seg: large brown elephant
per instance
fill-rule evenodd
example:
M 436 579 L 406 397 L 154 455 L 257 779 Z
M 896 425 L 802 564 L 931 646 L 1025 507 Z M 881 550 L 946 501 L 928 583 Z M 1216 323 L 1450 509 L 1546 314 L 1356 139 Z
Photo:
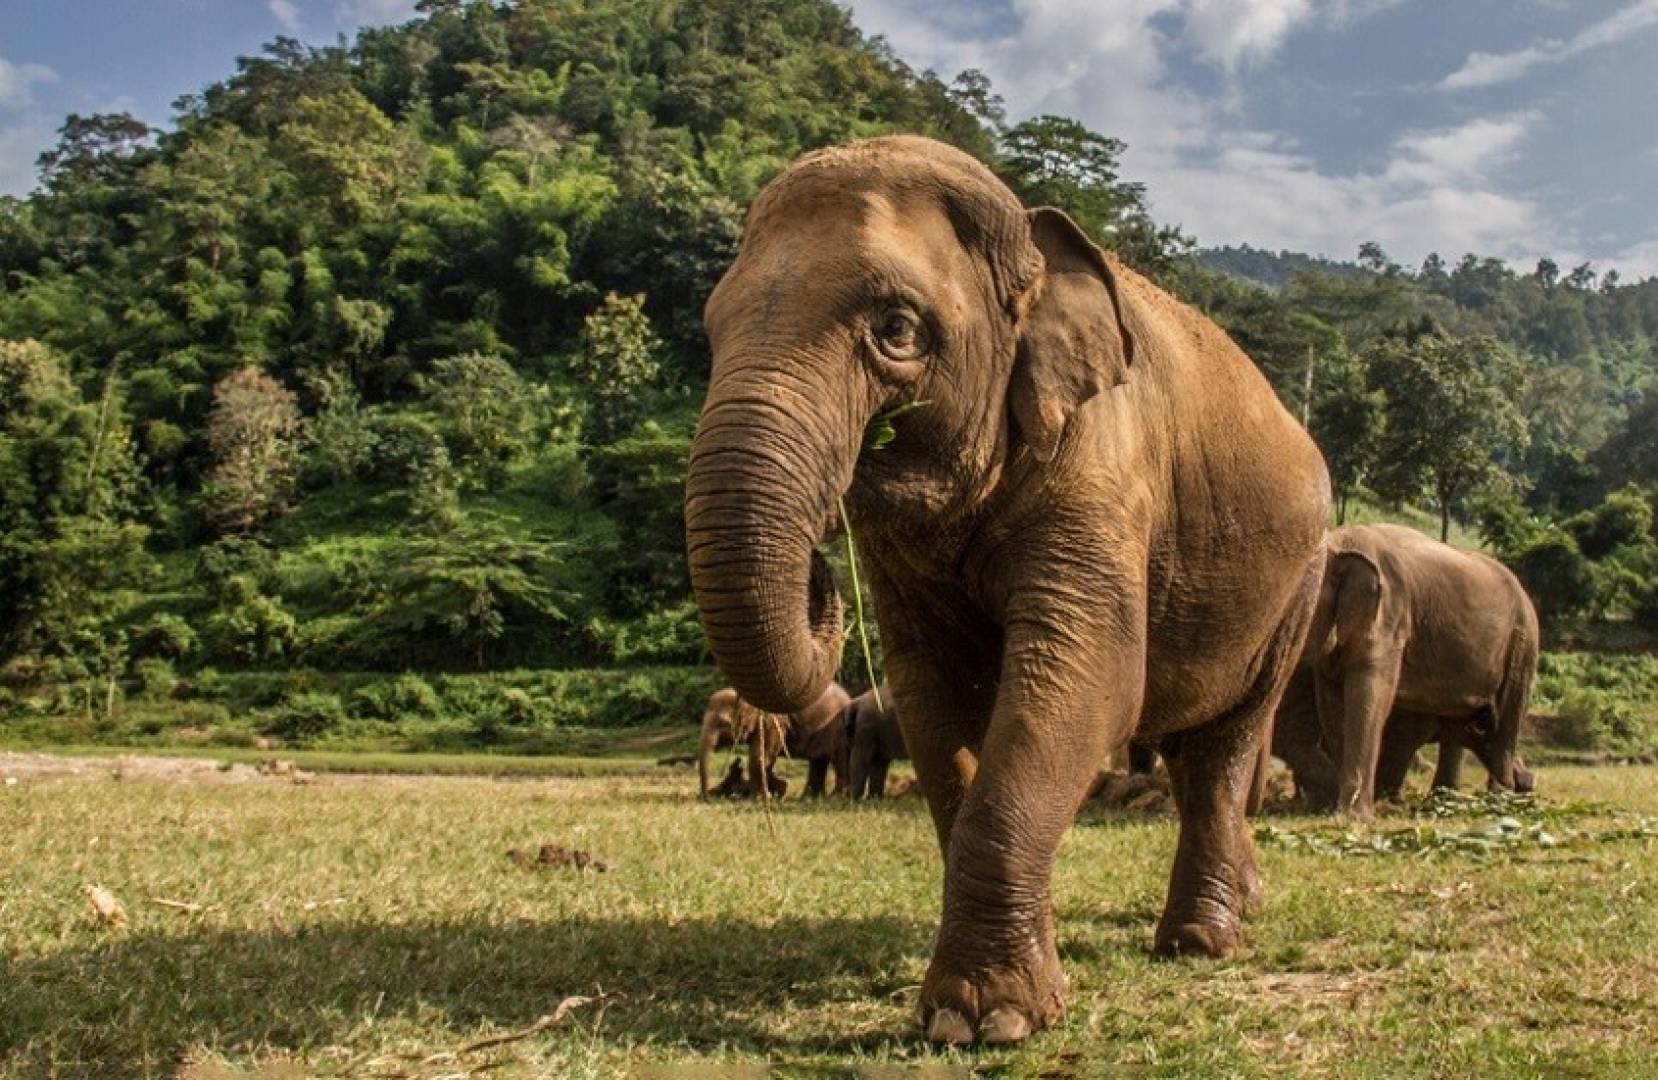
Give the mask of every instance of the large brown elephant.
M 749 747 L 748 790 L 759 793 L 758 777 L 765 774 L 776 788 L 773 772 L 777 758 L 786 751 L 790 757 L 808 762 L 807 796 L 823 795 L 829 770 L 834 769 L 836 795 L 844 791 L 849 773 L 848 742 L 840 719 L 851 698 L 838 683 L 833 683 L 805 709 L 784 715 L 766 713 L 744 702 L 734 688 L 724 688 L 711 695 L 703 716 L 697 758 L 700 795 L 705 798 L 711 793 L 709 767 L 714 750 L 743 743 Z
M 1534 607 L 1513 573 L 1480 553 L 1458 550 L 1402 526 L 1372 525 L 1341 528 L 1331 534 L 1324 582 L 1300 670 L 1284 698 L 1275 726 L 1273 749 L 1294 770 L 1297 787 L 1311 805 L 1369 817 L 1376 796 L 1398 795 L 1418 748 L 1433 740 L 1440 745 L 1434 787 L 1456 787 L 1464 748 L 1471 749 L 1487 769 L 1492 787 L 1530 791 L 1534 779 L 1514 751 L 1538 663 L 1539 629 Z
M 1109 753 L 1136 734 L 1167 758 L 1182 824 L 1156 949 L 1216 956 L 1232 953 L 1261 887 L 1244 814 L 1263 736 L 1299 651 L 1320 583 L 1329 482 L 1318 452 L 1253 365 L 1218 328 L 1100 250 L 1059 210 L 1026 208 L 976 159 L 933 140 L 898 135 L 805 154 L 766 187 L 750 209 L 739 254 L 705 306 L 713 376 L 690 456 L 686 507 L 690 573 L 712 653 L 746 700 L 782 712 L 815 700 L 840 663 L 840 605 L 825 559 L 813 549 L 837 530 L 843 496 L 879 620 L 887 673 L 944 858 L 942 919 L 918 1004 L 928 1037 L 946 1043 L 1019 1041 L 1061 1014 L 1065 983 L 1055 946 L 1051 880 L 1059 843 Z
M 888 772 L 892 761 L 908 757 L 891 688 L 883 682 L 878 691 L 868 691 L 853 700 L 845 712 L 845 728 L 849 745 L 850 771 L 850 794 L 853 799 L 885 798 Z

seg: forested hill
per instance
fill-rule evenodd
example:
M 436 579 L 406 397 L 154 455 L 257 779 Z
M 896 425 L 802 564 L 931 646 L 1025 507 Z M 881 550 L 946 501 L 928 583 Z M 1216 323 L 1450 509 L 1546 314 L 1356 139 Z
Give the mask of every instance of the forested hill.
M 320 50 L 282 39 L 179 106 L 163 133 L 120 115 L 69 116 L 30 199 L 0 199 L 0 658 L 7 687 L 155 677 L 202 669 L 482 667 L 695 663 L 703 654 L 683 568 L 680 491 L 685 445 L 708 368 L 697 320 L 703 299 L 736 249 L 744 208 L 762 183 L 802 149 L 891 130 L 930 133 L 987 160 L 1028 202 L 1063 204 L 1092 234 L 1223 322 L 1313 426 L 1342 487 L 1466 520 L 1517 562 L 1535 550 L 1568 585 L 1560 619 L 1622 618 L 1642 608 L 1651 516 L 1643 493 L 1657 481 L 1658 281 L 1628 286 L 1588 268 L 1519 270 L 1476 256 L 1406 271 L 1369 246 L 1356 267 L 1242 250 L 1222 274 L 1177 229 L 1151 221 L 1143 188 L 1119 175 L 1120 142 L 1060 116 L 1007 125 L 998 96 L 982 74 L 915 71 L 828 0 L 422 0 L 417 20 Z M 1607 512 L 1607 496 L 1632 483 L 1635 492 Z M 1233 277 L 1278 276 L 1268 291 Z
M 1288 250 L 1270 251 L 1243 244 L 1238 246 L 1206 247 L 1198 250 L 1195 254 L 1203 266 L 1273 290 L 1282 289 L 1299 276 L 1312 273 L 1351 276 L 1363 272 L 1356 263 L 1338 261 Z

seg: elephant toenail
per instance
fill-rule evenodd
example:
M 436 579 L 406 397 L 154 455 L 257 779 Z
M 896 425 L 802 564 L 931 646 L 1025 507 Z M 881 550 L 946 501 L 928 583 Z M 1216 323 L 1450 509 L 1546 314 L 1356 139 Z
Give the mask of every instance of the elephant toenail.
M 999 1008 L 994 1010 L 985 1018 L 980 1027 L 980 1039 L 987 1044 L 1001 1044 L 1022 1042 L 1032 1034 L 1031 1022 L 1021 1013 L 1015 1010 L 1006 1008 Z
M 935 1012 L 928 1027 L 928 1039 L 934 1043 L 960 1046 L 971 1045 L 974 1041 L 974 1032 L 964 1016 L 953 1009 L 943 1008 Z

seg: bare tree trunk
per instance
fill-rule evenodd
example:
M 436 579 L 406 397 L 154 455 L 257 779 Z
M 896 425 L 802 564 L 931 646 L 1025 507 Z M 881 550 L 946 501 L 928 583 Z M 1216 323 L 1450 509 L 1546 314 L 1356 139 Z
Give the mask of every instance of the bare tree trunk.
M 1316 363 L 1316 355 L 1313 346 L 1309 344 L 1305 370 L 1301 422 L 1304 427 L 1310 427 L 1310 421 L 1313 399 Z

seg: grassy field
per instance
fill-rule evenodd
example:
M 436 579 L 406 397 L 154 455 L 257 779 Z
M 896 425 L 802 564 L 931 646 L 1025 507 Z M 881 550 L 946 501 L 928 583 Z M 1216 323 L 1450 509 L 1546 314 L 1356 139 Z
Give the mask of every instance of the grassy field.
M 937 910 L 938 857 L 918 799 L 868 806 L 786 800 L 769 819 L 757 806 L 697 803 L 689 771 L 543 779 L 320 776 L 305 784 L 186 760 L 111 769 L 108 762 L 0 755 L 0 858 L 0 1069 L 9 1075 L 174 1075 L 505 1076 L 744 1075 L 740 1067 L 769 1064 L 777 1076 L 889 1075 L 924 1062 L 938 1075 L 1084 1076 L 1125 1070 L 1161 1074 L 1483 1075 L 1552 1072 L 1620 1076 L 1651 1068 L 1658 1037 L 1658 838 L 1658 769 L 1561 767 L 1542 774 L 1542 807 L 1516 811 L 1501 841 L 1487 806 L 1428 820 L 1399 809 L 1353 837 L 1329 821 L 1269 816 L 1259 850 L 1271 895 L 1242 955 L 1226 962 L 1155 961 L 1148 952 L 1175 836 L 1171 820 L 1089 809 L 1065 842 L 1058 879 L 1060 946 L 1073 986 L 1065 1022 L 1016 1052 L 937 1052 L 916 1041 L 910 1020 Z M 586 850 L 609 863 L 609 871 L 522 867 L 506 854 L 550 843 Z M 523 1030 L 573 996 L 601 996 L 527 1038 L 469 1050 L 474 1042 Z M 123 926 L 100 921 L 81 890 L 100 884 L 125 905 Z

